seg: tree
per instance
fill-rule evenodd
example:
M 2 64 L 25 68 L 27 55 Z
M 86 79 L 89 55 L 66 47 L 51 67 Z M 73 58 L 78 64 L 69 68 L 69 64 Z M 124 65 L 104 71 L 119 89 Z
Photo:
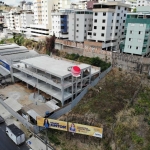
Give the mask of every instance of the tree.
M 53 36 L 49 38 L 48 36 L 46 39 L 46 49 L 48 54 L 50 55 L 50 53 L 55 52 L 54 48 L 55 50 L 55 35 L 53 35 Z

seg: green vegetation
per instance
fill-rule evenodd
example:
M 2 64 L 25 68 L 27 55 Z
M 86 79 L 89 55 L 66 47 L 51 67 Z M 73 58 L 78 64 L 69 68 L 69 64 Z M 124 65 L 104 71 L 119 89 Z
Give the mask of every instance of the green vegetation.
M 101 67 L 101 71 L 103 71 L 110 67 L 112 65 L 109 63 L 107 63 L 99 58 L 100 57 L 92 57 L 92 58 L 84 56 L 80 56 L 79 54 L 73 54 L 75 53 L 71 54 L 66 54 L 65 58 L 68 59 L 81 62 L 84 63 L 89 64 L 94 66 Z
M 69 134 L 66 140 L 66 132 L 61 133 L 56 135 L 60 142 L 60 145 L 55 148 L 58 148 L 68 150 L 88 150 L 86 149 L 98 150 L 96 149 L 105 150 L 150 150 L 150 90 L 149 84 L 140 86 L 141 82 L 143 79 L 142 75 L 137 75 L 133 73 L 125 72 L 118 69 L 113 69 L 107 76 L 94 87 L 90 88 L 88 92 L 85 96 L 72 111 L 65 115 L 60 118 L 62 120 L 68 120 L 69 122 L 73 122 L 100 127 L 103 127 L 103 138 L 101 139 L 93 137 L 76 134 L 74 135 Z M 146 76 L 144 80 L 148 79 Z M 54 132 L 58 133 L 56 130 Z

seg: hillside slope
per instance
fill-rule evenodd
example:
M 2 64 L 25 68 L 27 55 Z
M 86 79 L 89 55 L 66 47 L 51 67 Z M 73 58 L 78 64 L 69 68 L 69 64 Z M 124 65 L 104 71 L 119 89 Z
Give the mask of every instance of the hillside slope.
M 103 127 L 104 130 L 102 139 L 77 134 L 73 135 L 72 134 L 54 130 L 50 130 L 49 137 L 51 142 L 53 142 L 57 145 L 57 149 L 68 150 L 104 150 L 150 150 L 150 86 L 143 84 L 141 84 L 143 80 L 140 75 L 136 75 L 132 73 L 122 72 L 124 71 L 118 71 L 118 69 L 113 69 L 103 80 L 99 82 L 97 86 L 89 89 L 89 92 L 85 96 L 73 110 L 59 119 L 64 120 L 100 127 Z

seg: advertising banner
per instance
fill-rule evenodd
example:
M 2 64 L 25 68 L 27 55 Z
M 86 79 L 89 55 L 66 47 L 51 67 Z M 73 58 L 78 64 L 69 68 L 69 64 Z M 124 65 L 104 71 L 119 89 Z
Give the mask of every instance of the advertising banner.
M 71 132 L 81 134 L 92 136 L 102 138 L 103 129 L 101 128 L 91 126 L 85 125 L 80 124 L 72 123 L 69 122 L 69 127 L 68 128 L 69 132 Z
M 40 117 L 37 117 L 37 126 L 41 126 L 47 128 L 57 129 L 60 130 L 67 131 L 67 122 L 57 120 L 44 118 Z

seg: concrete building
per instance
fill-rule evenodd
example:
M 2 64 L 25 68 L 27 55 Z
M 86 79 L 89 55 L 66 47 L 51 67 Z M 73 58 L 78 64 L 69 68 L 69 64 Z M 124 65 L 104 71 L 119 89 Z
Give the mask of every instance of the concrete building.
M 33 50 L 29 50 L 23 46 L 19 46 L 15 44 L 1 44 L 0 47 L 0 73 L 2 76 L 6 76 L 11 74 L 11 65 L 18 62 L 22 59 L 30 57 L 33 57 L 39 55 Z
M 52 23 L 51 12 L 55 10 L 57 10 L 61 8 L 66 8 L 70 6 L 69 0 L 44 0 L 46 1 L 40 0 L 34 0 L 34 24 L 32 24 L 30 25 L 31 29 L 31 34 L 35 36 L 46 36 L 50 35 L 50 31 L 52 30 Z
M 12 65 L 13 71 L 12 72 L 14 82 L 19 79 L 20 80 L 26 83 L 27 83 L 27 87 L 29 85 L 37 89 L 38 89 L 38 94 L 40 90 L 41 91 L 49 95 L 54 99 L 58 101 L 63 105 L 71 101 L 82 91 L 84 87 L 88 85 L 99 75 L 100 71 L 100 69 L 91 67 L 91 65 L 83 64 L 78 64 L 81 70 L 81 76 L 79 77 L 73 77 L 70 71 L 71 67 L 77 65 L 75 62 L 69 61 L 66 60 L 58 57 L 52 57 L 41 55 L 43 56 L 39 56 L 32 58 L 21 60 L 20 63 L 15 63 L 17 64 Z
M 137 0 L 137 6 L 150 6 L 150 1 L 148 0 Z
M 93 16 L 93 12 L 89 10 L 75 10 L 73 13 L 69 14 L 69 40 L 72 41 L 80 42 L 84 42 L 84 41 L 87 37 L 87 32 L 92 29 Z
M 108 51 L 115 50 L 119 50 L 119 43 L 126 37 L 124 36 L 125 24 L 126 14 L 128 10 L 129 5 L 124 4 L 119 2 L 107 2 L 109 3 L 104 3 L 94 4 L 93 13 L 93 25 L 91 30 L 89 31 L 88 32 L 87 38 L 89 41 L 93 41 L 101 43 L 102 47 L 102 50 L 110 50 Z
M 137 7 L 137 12 L 135 13 L 129 13 L 127 14 L 126 25 L 126 30 L 125 35 L 126 33 L 125 45 L 122 50 L 125 53 L 127 53 L 141 55 L 145 55 L 150 52 L 150 6 L 140 6 L 142 7 Z
M 21 19 L 20 12 L 17 13 L 16 11 L 14 14 L 14 33 L 15 31 L 19 33 L 20 33 L 21 29 Z
M 73 12 L 75 10 L 67 9 L 61 9 L 58 11 L 52 12 L 52 29 L 50 35 L 56 34 L 54 35 L 58 38 L 68 39 L 69 29 L 69 14 Z
M 24 4 L 23 5 L 23 10 L 33 10 L 33 3 L 32 2 L 28 2 Z
M 83 10 L 87 9 L 87 4 L 88 0 L 81 0 L 78 2 L 71 3 L 71 9 L 85 9 Z
M 33 24 L 34 22 L 34 13 L 31 11 L 24 11 L 20 14 L 21 22 L 21 32 L 27 35 L 29 34 L 30 36 L 31 33 L 30 28 L 30 24 Z

